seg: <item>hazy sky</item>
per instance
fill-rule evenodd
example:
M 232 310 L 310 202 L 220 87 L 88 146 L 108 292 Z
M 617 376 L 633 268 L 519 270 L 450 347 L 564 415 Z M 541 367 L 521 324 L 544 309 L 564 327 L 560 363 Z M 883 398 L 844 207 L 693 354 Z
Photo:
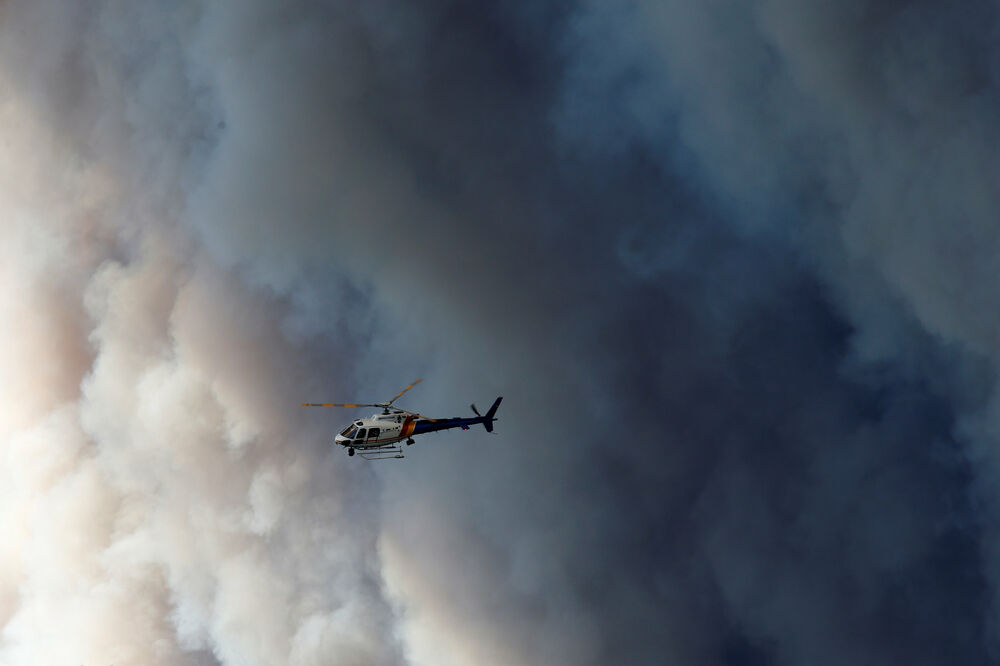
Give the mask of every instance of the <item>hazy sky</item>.
M 0 665 L 382 666 L 1000 664 L 1000 22 L 989 1 L 522 2 L 70 2 L 14 0 L 0 5 L 0 616 Z M 331 445 L 336 430 L 365 411 L 302 409 L 301 402 L 384 401 L 418 376 L 426 379 L 398 403 L 431 415 L 456 416 L 505 396 L 494 436 L 480 428 L 421 437 L 403 460 L 370 464 Z

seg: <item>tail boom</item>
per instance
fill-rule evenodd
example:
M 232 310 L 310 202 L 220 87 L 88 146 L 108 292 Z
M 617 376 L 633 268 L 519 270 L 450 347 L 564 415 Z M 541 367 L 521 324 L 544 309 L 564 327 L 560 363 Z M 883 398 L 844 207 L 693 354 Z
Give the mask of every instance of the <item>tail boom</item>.
M 472 418 L 465 418 L 427 419 L 421 418 L 412 420 L 408 419 L 403 425 L 402 436 L 416 435 L 459 427 L 466 431 L 471 425 L 482 424 L 488 432 L 493 432 L 493 422 L 497 420 L 495 415 L 503 397 L 498 397 L 484 416 L 480 414 L 473 404 L 472 409 L 477 415 Z

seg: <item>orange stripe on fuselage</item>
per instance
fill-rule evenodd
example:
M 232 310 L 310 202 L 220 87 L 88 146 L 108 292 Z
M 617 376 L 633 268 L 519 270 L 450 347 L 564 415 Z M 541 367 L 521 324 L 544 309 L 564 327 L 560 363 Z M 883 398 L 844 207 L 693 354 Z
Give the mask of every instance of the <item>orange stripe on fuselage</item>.
M 407 416 L 403 424 L 401 431 L 401 438 L 409 437 L 412 433 L 415 427 L 415 420 L 413 416 Z

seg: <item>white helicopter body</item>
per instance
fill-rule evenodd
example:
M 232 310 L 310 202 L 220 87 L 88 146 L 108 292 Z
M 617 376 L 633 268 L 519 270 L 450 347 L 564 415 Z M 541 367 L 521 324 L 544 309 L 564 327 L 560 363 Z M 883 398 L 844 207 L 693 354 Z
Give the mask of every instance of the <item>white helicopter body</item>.
M 398 458 L 404 457 L 399 443 L 405 440 L 408 446 L 413 443 L 413 436 L 459 427 L 467 431 L 471 425 L 481 424 L 489 432 L 493 431 L 493 422 L 502 397 L 498 397 L 485 415 L 480 415 L 475 405 L 470 405 L 476 417 L 460 417 L 432 419 L 416 413 L 390 407 L 394 401 L 422 380 L 418 379 L 390 400 L 383 403 L 332 404 L 326 403 L 304 403 L 303 406 L 361 407 L 366 406 L 382 407 L 384 411 L 354 421 L 335 437 L 335 444 L 346 447 L 352 457 L 356 452 L 367 459 Z

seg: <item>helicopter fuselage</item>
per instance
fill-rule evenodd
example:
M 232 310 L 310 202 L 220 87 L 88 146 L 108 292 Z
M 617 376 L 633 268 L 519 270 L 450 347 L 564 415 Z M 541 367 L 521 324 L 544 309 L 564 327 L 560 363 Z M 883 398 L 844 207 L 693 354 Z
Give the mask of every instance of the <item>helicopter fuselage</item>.
M 471 425 L 490 423 L 496 418 L 481 416 L 465 418 L 460 417 L 432 419 L 401 411 L 392 411 L 387 414 L 379 413 L 355 421 L 335 437 L 335 444 L 359 450 L 377 449 L 391 446 L 403 440 L 409 440 L 414 436 L 454 428 L 468 430 Z
M 413 444 L 413 436 L 457 427 L 468 430 L 471 425 L 481 424 L 489 432 L 493 432 L 493 422 L 502 397 L 497 398 L 485 415 L 481 415 L 473 404 L 471 408 L 476 416 L 465 418 L 459 417 L 439 419 L 428 418 L 416 413 L 391 407 L 394 401 L 423 380 L 417 379 L 391 399 L 380 403 L 303 403 L 303 407 L 380 407 L 383 411 L 355 421 L 335 437 L 335 444 L 344 446 L 352 457 L 356 452 L 366 459 L 402 458 L 402 448 L 397 444 L 405 439 L 407 444 Z

